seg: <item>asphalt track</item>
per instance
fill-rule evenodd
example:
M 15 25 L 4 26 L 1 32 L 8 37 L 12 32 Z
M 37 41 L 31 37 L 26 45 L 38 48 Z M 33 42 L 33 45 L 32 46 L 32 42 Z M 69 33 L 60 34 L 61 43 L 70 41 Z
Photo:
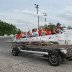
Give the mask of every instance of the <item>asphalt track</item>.
M 11 47 L 11 43 L 7 42 L 13 40 L 10 38 L 0 38 L 0 72 L 72 72 L 72 61 L 67 61 L 67 60 L 62 64 L 60 66 L 54 67 L 49 65 L 47 58 L 45 58 L 39 55 L 31 54 L 23 53 L 18 56 L 12 56 L 11 51 L 12 50 Z

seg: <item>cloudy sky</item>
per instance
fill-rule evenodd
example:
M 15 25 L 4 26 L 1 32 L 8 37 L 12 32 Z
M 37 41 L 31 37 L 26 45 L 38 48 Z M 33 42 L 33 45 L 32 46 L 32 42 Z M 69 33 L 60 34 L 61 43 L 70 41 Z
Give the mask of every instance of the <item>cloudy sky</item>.
M 39 11 L 40 21 L 40 25 L 44 25 L 45 24 L 44 20 L 45 16 L 44 18 L 43 13 L 47 13 L 47 18 L 46 16 L 47 20 L 47 24 L 50 22 L 56 24 L 58 22 L 59 22 L 63 25 L 67 25 L 65 26 L 71 25 L 72 27 L 72 0 L 0 0 L 0 20 L 7 21 L 5 22 L 11 23 L 17 26 L 17 28 L 19 28 L 24 31 L 27 31 L 32 28 L 37 27 L 38 23 L 37 25 L 37 16 L 36 12 L 37 12 L 34 4 L 38 4 L 39 6 Z

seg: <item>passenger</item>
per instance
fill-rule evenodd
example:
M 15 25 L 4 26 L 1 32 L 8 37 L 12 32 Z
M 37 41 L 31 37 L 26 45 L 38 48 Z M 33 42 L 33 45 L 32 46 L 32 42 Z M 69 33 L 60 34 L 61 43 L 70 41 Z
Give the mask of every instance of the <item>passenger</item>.
M 32 33 L 29 31 L 31 30 L 29 30 L 26 35 L 26 37 L 29 37 L 27 38 L 32 37 Z
M 42 36 L 42 32 L 43 28 L 41 28 L 43 27 L 39 28 L 39 32 L 38 30 L 39 36 Z
M 22 39 L 24 35 L 22 31 L 20 34 L 20 35 Z
M 63 31 L 59 28 L 56 28 L 56 32 L 57 34 L 61 34 L 62 32 Z
M 52 34 L 56 34 L 56 30 L 55 27 L 52 31 Z
M 16 35 L 16 39 L 18 39 L 22 38 L 22 35 L 20 30 Z
M 42 34 L 42 36 L 47 35 L 47 33 L 45 29 L 43 29 Z
M 64 28 L 62 28 L 60 23 L 57 23 L 56 30 L 55 30 L 57 34 L 62 33 L 62 29 Z
M 40 37 L 41 36 L 47 35 L 47 33 L 43 27 L 40 27 L 38 32 Z
M 47 35 L 51 35 L 52 33 L 51 29 L 50 28 L 49 26 L 47 30 L 46 28 Z
M 22 38 L 26 38 L 26 32 L 22 32 L 21 35 L 22 33 Z
M 35 27 L 32 31 L 32 36 L 34 37 L 39 36 L 38 32 L 36 28 Z
M 60 28 L 61 24 L 59 23 L 57 23 L 56 28 Z
M 38 32 L 40 37 L 41 36 L 42 36 L 43 31 L 43 27 L 40 27 Z

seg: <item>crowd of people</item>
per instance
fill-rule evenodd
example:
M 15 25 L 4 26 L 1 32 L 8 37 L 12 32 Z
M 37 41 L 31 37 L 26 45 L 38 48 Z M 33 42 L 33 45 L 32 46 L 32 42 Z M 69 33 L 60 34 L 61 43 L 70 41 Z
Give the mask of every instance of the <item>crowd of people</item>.
M 38 30 L 37 28 L 32 29 L 32 32 L 30 32 L 30 30 L 27 32 L 18 32 L 18 34 L 16 34 L 16 39 L 25 38 L 34 37 L 39 36 L 50 35 L 54 34 L 58 34 L 62 33 L 62 28 L 60 23 L 57 23 L 56 28 L 52 30 L 51 30 L 49 26 L 47 29 L 45 29 L 42 27 L 41 26 Z

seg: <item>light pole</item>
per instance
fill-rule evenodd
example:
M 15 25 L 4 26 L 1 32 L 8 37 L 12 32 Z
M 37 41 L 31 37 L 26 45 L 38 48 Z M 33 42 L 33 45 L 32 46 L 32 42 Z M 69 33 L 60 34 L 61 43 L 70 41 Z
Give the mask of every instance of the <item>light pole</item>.
M 38 13 L 39 9 L 39 5 L 37 4 L 35 4 L 35 7 L 37 10 L 38 22 L 38 30 L 39 28 L 39 17 Z
M 43 13 L 43 14 L 45 17 L 45 25 L 46 23 L 46 19 L 47 13 Z

